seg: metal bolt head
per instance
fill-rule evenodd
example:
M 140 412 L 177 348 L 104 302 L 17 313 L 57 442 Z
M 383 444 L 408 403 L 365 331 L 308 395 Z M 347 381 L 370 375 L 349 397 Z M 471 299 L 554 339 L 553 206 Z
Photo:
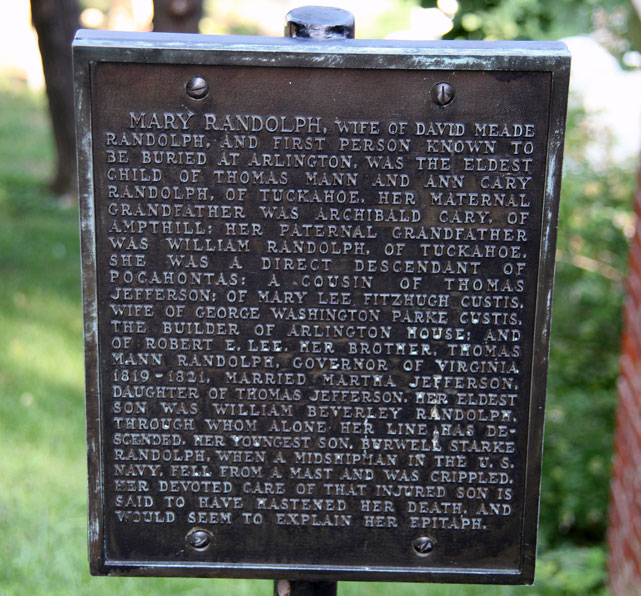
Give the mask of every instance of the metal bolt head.
M 190 79 L 186 84 L 186 91 L 187 95 L 194 99 L 202 99 L 207 95 L 208 91 L 208 85 L 207 81 L 203 77 L 195 76 Z
M 194 549 L 199 551 L 203 551 L 207 549 L 211 543 L 212 535 L 208 531 L 199 529 L 194 529 L 189 532 L 186 537 L 187 544 Z
M 441 82 L 434 85 L 431 90 L 430 94 L 432 99 L 437 105 L 444 106 L 452 102 L 455 96 L 455 90 L 449 83 Z
M 435 543 L 430 537 L 422 536 L 417 538 L 413 541 L 412 545 L 417 555 L 422 556 L 426 556 L 433 550 Z

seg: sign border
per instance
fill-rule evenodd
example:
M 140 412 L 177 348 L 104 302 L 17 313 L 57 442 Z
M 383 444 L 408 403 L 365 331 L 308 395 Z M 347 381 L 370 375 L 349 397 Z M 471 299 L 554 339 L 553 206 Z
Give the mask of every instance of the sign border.
M 304 39 L 155 33 L 131 33 L 79 30 L 73 43 L 82 263 L 83 325 L 84 332 L 88 477 L 88 531 L 90 572 L 95 575 L 222 577 L 275 579 L 398 581 L 520 584 L 533 582 L 536 552 L 545 402 L 554 271 L 554 262 L 570 64 L 570 53 L 561 42 L 481 42 L 469 41 L 410 42 L 383 40 L 333 40 L 317 42 Z M 520 568 L 515 570 L 433 568 L 427 569 L 373 566 L 336 566 L 295 564 L 213 563 L 178 563 L 142 561 L 118 561 L 106 559 L 103 500 L 103 475 L 101 423 L 103 417 L 100 388 L 96 269 L 96 231 L 94 205 L 92 120 L 91 115 L 91 69 L 100 62 L 123 63 L 361 69 L 534 71 L 551 73 L 545 183 L 543 199 L 532 360 L 523 514 L 521 528 Z

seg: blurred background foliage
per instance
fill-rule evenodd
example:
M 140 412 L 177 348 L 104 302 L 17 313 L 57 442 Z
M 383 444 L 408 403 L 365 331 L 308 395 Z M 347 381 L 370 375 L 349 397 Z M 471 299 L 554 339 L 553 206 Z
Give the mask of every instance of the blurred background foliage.
M 630 0 L 458 0 L 457 9 L 453 16 L 452 29 L 443 36 L 449 39 L 521 40 L 553 40 L 590 32 L 621 61 L 628 52 L 641 50 L 641 25 L 637 10 Z M 437 6 L 444 1 L 422 0 L 423 6 Z
M 240 580 L 210 580 L 89 578 L 86 560 L 86 504 L 81 314 L 77 208 L 57 200 L 45 188 L 53 158 L 43 93 L 30 91 L 19 78 L 0 78 L 0 283 L 0 480 L 0 595 L 44 594 L 271 594 L 271 583 Z M 637 162 L 614 157 L 617 140 L 604 128 L 596 128 L 589 114 L 573 100 L 567 129 L 559 234 L 542 487 L 540 542 L 535 587 L 492 587 L 340 583 L 339 594 L 346 596 L 395 594 L 399 596 L 489 594 L 575 595 L 606 594 L 606 530 L 622 302 L 624 296 L 628 243 L 635 229 L 632 207 Z M 442 0 L 437 9 L 451 19 L 450 37 L 488 39 L 550 39 L 584 32 L 597 37 L 629 68 L 635 67 L 637 17 L 631 4 L 623 1 L 527 0 Z M 201 29 L 210 33 L 265 33 L 265 22 L 220 0 L 207 0 Z M 359 29 L 361 36 L 379 37 L 406 27 L 419 3 L 406 0 L 372 2 L 381 9 Z M 106 24 L 114 7 L 133 6 L 122 0 L 82 0 L 83 9 L 98 10 Z M 598 158 L 590 149 L 598 146 Z M 277 15 L 281 22 L 285 7 Z
M 634 221 L 630 204 L 635 190 L 634 164 L 621 164 L 609 159 L 597 166 L 586 157 L 585 150 L 594 134 L 581 111 L 573 110 L 570 114 L 567 136 L 557 255 L 557 266 L 547 410 L 541 524 L 542 534 L 548 544 L 556 546 L 569 540 L 578 545 L 602 543 L 607 525 L 607 509 L 620 339 L 628 240 L 634 232 Z M 602 131 L 598 139 L 606 148 L 611 141 Z

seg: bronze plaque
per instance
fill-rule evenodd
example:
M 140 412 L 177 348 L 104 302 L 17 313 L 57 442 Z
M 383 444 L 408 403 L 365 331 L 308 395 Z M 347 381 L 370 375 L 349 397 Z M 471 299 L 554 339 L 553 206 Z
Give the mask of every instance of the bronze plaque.
M 494 52 L 471 45 L 462 60 L 459 46 L 393 47 L 346 41 L 329 45 L 291 40 L 211 40 L 212 48 L 188 36 L 115 39 L 100 33 L 76 41 L 79 107 L 90 474 L 91 567 L 95 573 L 523 583 L 533 580 L 543 411 L 555 233 L 568 58 L 560 44 L 498 44 Z

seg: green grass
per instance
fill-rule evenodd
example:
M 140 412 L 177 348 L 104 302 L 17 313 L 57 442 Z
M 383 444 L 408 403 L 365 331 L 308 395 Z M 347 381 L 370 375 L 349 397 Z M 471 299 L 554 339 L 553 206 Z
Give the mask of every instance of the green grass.
M 52 163 L 52 152 L 44 97 L 31 95 L 16 82 L 0 82 L 0 544 L 0 595 L 165 595 L 271 595 L 272 585 L 269 581 L 148 578 L 91 578 L 88 571 L 86 539 L 86 476 L 84 422 L 82 333 L 77 209 L 65 207 L 45 190 Z M 585 546 L 553 540 L 556 549 L 540 552 L 536 587 L 492 587 L 340 582 L 340 596 L 380 596 L 391 593 L 397 596 L 511 595 L 516 594 L 545 595 L 604 594 L 605 558 L 602 537 Z M 560 443 L 563 439 L 562 424 L 552 425 Z M 557 519 L 552 515 L 547 534 L 552 535 Z M 563 383 L 553 382 L 552 386 L 562 393 Z

